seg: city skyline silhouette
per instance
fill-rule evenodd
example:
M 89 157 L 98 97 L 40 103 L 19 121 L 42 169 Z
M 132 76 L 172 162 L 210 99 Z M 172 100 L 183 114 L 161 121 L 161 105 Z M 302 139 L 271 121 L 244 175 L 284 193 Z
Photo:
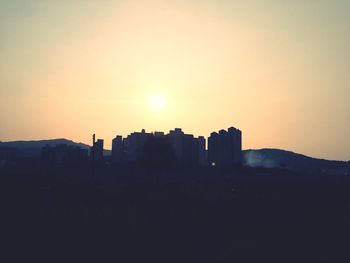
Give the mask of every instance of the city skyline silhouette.
M 1 141 L 34 140 L 53 138 L 66 138 L 90 144 L 90 133 L 94 132 L 105 138 L 108 149 L 115 132 L 124 136 L 130 132 L 143 129 L 167 131 L 175 127 L 181 127 L 189 133 L 208 137 L 212 131 L 234 124 L 245 132 L 244 149 L 274 148 L 284 149 L 326 159 L 348 160 L 350 145 L 348 137 L 349 97 L 349 17 L 346 11 L 350 9 L 349 1 L 287 1 L 283 6 L 276 0 L 265 2 L 259 0 L 245 1 L 157 1 L 116 1 L 79 0 L 72 2 L 53 0 L 48 3 L 43 1 L 3 0 L 0 4 L 0 52 L 1 56 L 0 69 Z
M 350 0 L 83 0 L 0 0 L 0 239 L 1 245 L 0 262 L 119 262 L 123 263 L 154 262 L 170 263 L 295 262 L 350 262 L 350 118 Z

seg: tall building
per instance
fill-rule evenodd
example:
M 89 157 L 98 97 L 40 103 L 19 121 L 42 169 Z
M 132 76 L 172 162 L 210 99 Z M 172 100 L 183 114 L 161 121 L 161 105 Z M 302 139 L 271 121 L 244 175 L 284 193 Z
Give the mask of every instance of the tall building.
M 215 132 L 211 133 L 210 137 L 208 139 L 208 157 L 209 165 L 223 167 L 232 167 L 237 165 L 241 163 L 242 155 L 242 135 L 241 131 L 233 127 L 232 127 L 228 129 L 228 131 L 224 130 L 220 130 L 219 133 Z
M 116 136 L 112 141 L 112 161 L 115 163 L 119 163 L 123 161 L 123 156 L 124 148 L 123 137 L 121 136 Z
M 161 132 L 147 133 L 144 129 L 140 132 L 133 132 L 125 138 L 121 136 L 116 136 L 112 142 L 112 160 L 115 162 L 125 162 L 132 164 L 142 160 L 145 161 L 145 153 L 153 152 L 157 157 L 161 150 L 161 144 L 151 144 L 157 142 L 153 140 L 146 147 L 145 144 L 151 139 L 160 138 L 164 138 L 166 144 L 170 145 L 177 164 L 180 167 L 185 167 L 204 166 L 208 164 L 213 166 L 226 167 L 233 167 L 240 164 L 242 160 L 242 131 L 231 126 L 228 130 L 221 130 L 218 132 L 213 132 L 208 139 L 208 145 L 206 144 L 206 140 L 203 136 L 195 137 L 191 134 L 186 134 L 179 128 L 175 128 L 174 130 L 170 130 L 168 134 Z M 103 151 L 103 141 L 98 140 L 94 145 L 92 153 L 98 161 Z M 206 146 L 208 146 L 208 150 L 206 150 Z
M 209 137 L 208 140 L 208 159 L 209 165 L 214 166 L 218 163 L 219 157 L 219 134 L 216 132 L 212 132 Z
M 198 151 L 195 147 L 199 145 L 195 143 L 197 142 L 196 141 L 193 135 L 185 134 L 184 133 L 183 140 L 183 157 L 182 162 L 183 166 L 188 167 L 194 166 L 194 165 L 198 164 L 198 160 L 197 159 L 198 155 Z
M 199 136 L 197 140 L 198 140 L 198 164 L 202 166 L 205 166 L 207 163 L 207 158 L 206 145 L 206 141 L 204 137 L 203 136 Z
M 243 162 L 242 161 L 242 133 L 240 130 L 233 127 L 230 127 L 228 130 L 227 137 L 228 135 L 228 141 L 230 142 L 229 147 L 229 152 L 232 153 L 233 153 L 233 160 L 235 164 Z
M 176 128 L 173 130 L 171 130 L 167 136 L 173 148 L 175 156 L 178 162 L 181 162 L 183 158 L 183 139 L 184 133 L 180 128 Z
M 102 139 L 98 139 L 95 145 L 95 160 L 99 161 L 103 160 L 103 154 L 104 140 Z
M 138 161 L 142 153 L 143 147 L 147 140 L 154 134 L 150 133 L 146 133 L 144 129 L 140 132 L 136 132 L 132 133 L 129 135 L 127 137 L 124 141 L 125 152 L 126 154 L 126 159 L 129 163 L 133 163 Z
M 196 138 L 190 134 L 185 134 L 180 128 L 176 128 L 170 131 L 167 137 L 173 148 L 176 159 L 178 164 L 185 167 L 190 167 L 198 165 L 206 165 L 206 160 L 205 137 L 200 137 Z
M 104 140 L 102 139 L 95 140 L 95 133 L 93 136 L 93 145 L 90 150 L 90 156 L 91 160 L 96 161 L 102 161 L 103 159 Z

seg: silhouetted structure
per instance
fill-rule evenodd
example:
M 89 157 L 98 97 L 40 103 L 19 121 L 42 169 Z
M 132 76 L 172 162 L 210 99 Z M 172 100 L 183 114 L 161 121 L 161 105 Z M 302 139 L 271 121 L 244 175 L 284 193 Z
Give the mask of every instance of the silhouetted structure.
M 92 161 L 102 161 L 103 159 L 103 153 L 104 147 L 103 149 L 104 144 L 104 140 L 102 139 L 95 140 L 95 133 L 93 136 L 93 145 L 90 150 L 90 157 Z
M 242 135 L 241 131 L 232 127 L 227 130 L 229 131 L 221 130 L 220 129 L 219 133 L 215 132 L 211 133 L 210 137 L 208 139 L 208 157 L 209 165 L 221 167 L 232 167 L 240 164 L 242 160 Z
M 16 159 L 17 155 L 17 149 L 12 147 L 0 147 L 0 167 L 2 167 L 6 165 L 7 163 L 12 161 Z
M 175 128 L 175 129 L 170 131 L 168 135 L 167 135 L 172 145 L 174 150 L 175 156 L 178 162 L 182 160 L 183 158 L 183 138 L 184 134 L 180 128 Z
M 115 163 L 121 163 L 123 160 L 124 145 L 123 141 L 123 137 L 118 135 L 112 141 L 112 161 Z
M 112 142 L 112 161 L 115 163 L 132 165 L 138 163 L 141 159 L 144 160 L 144 147 L 147 142 L 156 138 L 164 139 L 171 147 L 177 166 L 187 168 L 198 166 L 205 166 L 209 164 L 214 166 L 225 167 L 233 167 L 241 164 L 242 158 L 242 135 L 241 131 L 232 127 L 227 130 L 220 130 L 219 133 L 213 132 L 208 140 L 208 153 L 206 149 L 206 140 L 203 136 L 195 137 L 191 134 L 186 134 L 179 128 L 175 128 L 174 130 L 170 130 L 168 134 L 161 132 L 147 133 L 144 129 L 140 132 L 133 132 L 125 138 L 119 135 L 114 138 Z M 103 141 L 99 140 L 94 145 L 93 152 L 96 156 L 97 161 L 103 148 Z M 154 150 L 152 155 L 160 157 Z M 151 147 L 149 144 L 147 147 Z
M 199 165 L 205 165 L 206 161 L 205 137 L 196 138 L 192 135 L 186 134 L 179 128 L 174 128 L 176 129 L 170 131 L 166 136 L 167 136 L 170 142 L 173 147 L 174 152 L 177 162 L 180 166 L 189 167 Z
M 204 167 L 207 163 L 206 156 L 206 145 L 205 138 L 201 136 L 197 138 L 190 134 L 186 134 L 179 128 L 175 128 L 177 129 L 171 130 L 167 135 L 162 132 L 147 133 L 144 129 L 140 132 L 134 132 L 123 139 L 122 136 L 116 136 L 112 142 L 112 161 L 115 163 L 127 163 L 130 165 L 137 163 L 142 159 L 144 159 L 144 147 L 147 142 L 151 140 L 155 143 L 154 138 L 159 138 L 170 146 L 171 151 L 177 166 L 182 167 L 192 167 L 200 165 Z M 155 155 L 160 156 L 153 151 Z M 149 144 L 148 147 L 153 144 Z
M 198 142 L 198 161 L 199 165 L 204 166 L 207 164 L 207 156 L 206 145 L 206 141 L 204 137 L 203 136 L 199 136 L 197 140 Z
M 124 141 L 124 146 L 126 157 L 126 161 L 129 163 L 135 163 L 140 159 L 142 151 L 143 146 L 146 142 L 152 135 L 152 133 L 147 133 L 144 129 L 140 132 L 135 132 L 127 136 L 127 137 Z
M 55 146 L 50 146 L 48 145 L 42 148 L 41 154 L 41 158 L 44 163 L 49 165 L 76 164 L 82 163 L 88 160 L 88 155 L 87 150 L 81 149 L 80 147 L 67 145 L 65 144 L 59 144 Z
M 139 158 L 138 163 L 140 167 L 148 170 L 161 170 L 166 171 L 175 167 L 176 165 L 176 160 L 172 146 L 163 133 L 154 133 L 154 135 L 149 137 L 143 146 Z

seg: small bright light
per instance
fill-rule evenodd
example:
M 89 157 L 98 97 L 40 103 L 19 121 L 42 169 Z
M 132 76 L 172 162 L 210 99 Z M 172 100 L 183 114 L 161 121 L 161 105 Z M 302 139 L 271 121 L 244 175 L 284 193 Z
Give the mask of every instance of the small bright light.
M 166 105 L 166 101 L 164 97 L 165 96 L 163 96 L 159 94 L 155 94 L 149 97 L 149 105 L 152 109 L 156 111 L 160 111 L 164 109 Z

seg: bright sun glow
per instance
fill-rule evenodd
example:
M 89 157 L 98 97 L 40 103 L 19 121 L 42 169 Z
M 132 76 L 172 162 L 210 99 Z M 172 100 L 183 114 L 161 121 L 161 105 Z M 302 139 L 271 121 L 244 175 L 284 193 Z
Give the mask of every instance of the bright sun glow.
M 149 106 L 150 106 L 152 110 L 157 111 L 161 111 L 165 108 L 166 104 L 166 100 L 165 97 L 159 94 L 154 94 L 149 97 Z

